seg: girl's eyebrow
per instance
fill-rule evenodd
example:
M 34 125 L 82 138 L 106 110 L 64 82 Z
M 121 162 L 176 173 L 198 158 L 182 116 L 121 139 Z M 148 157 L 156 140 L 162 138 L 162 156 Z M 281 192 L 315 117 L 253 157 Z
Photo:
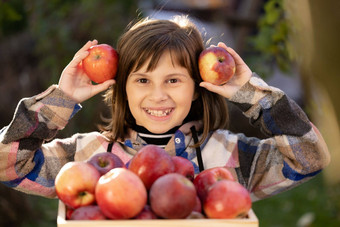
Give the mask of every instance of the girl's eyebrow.
M 148 77 L 150 76 L 145 73 L 136 72 L 134 73 L 129 73 L 131 74 L 127 77 Z
M 165 75 L 165 77 L 178 76 L 186 77 L 190 76 L 179 72 L 177 73 L 172 73 Z M 148 73 L 139 72 L 136 72 L 132 73 L 128 76 L 142 76 L 147 77 L 149 76 Z
M 139 73 L 135 72 L 134 73 L 130 73 L 129 77 L 130 76 L 147 76 L 147 75 L 143 73 Z

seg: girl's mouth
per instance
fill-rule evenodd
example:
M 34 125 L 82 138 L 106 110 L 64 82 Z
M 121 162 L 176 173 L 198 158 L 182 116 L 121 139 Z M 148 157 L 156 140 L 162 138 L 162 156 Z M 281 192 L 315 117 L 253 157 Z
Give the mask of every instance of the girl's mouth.
M 163 117 L 167 116 L 172 112 L 174 108 L 164 109 L 152 109 L 144 108 L 144 109 L 146 112 L 147 113 L 152 116 L 159 117 Z

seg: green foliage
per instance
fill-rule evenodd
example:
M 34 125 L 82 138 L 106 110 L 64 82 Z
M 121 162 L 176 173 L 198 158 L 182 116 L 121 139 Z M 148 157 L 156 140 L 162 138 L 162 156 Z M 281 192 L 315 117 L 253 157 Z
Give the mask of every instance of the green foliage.
M 253 209 L 259 219 L 261 227 L 270 227 L 277 226 L 275 227 L 296 226 L 311 226 L 309 227 L 318 226 L 340 226 L 340 214 L 338 210 L 339 209 L 340 193 L 340 184 L 338 187 L 330 188 L 325 185 L 321 173 L 317 177 L 291 190 L 267 199 L 256 202 L 253 205 Z
M 0 39 L 1 41 L 1 37 L 7 36 L 12 34 L 23 29 L 26 25 L 26 14 L 20 0 L 14 0 L 9 2 L 5 1 L 0 1 Z
M 31 209 L 34 210 L 34 211 L 31 217 L 22 224 L 21 227 L 35 227 L 39 226 L 44 227 L 53 227 L 57 226 L 58 204 L 58 200 L 56 199 L 50 199 L 42 197 L 31 195 L 27 195 L 27 197 L 31 205 Z
M 97 39 L 99 43 L 106 43 L 115 47 L 119 36 L 121 35 L 126 26 L 141 13 L 137 10 L 138 4 L 138 0 L 103 0 L 99 1 L 85 0 L 27 0 L 23 1 L 19 0 L 13 0 L 9 1 L 0 1 L 0 42 L 14 39 L 19 36 L 25 38 L 26 47 L 24 43 L 17 43 L 16 50 L 18 55 L 29 56 L 29 59 L 24 59 L 30 70 L 30 79 L 35 81 L 38 92 L 42 91 L 52 84 L 57 84 L 62 71 L 72 58 L 76 52 L 89 40 Z M 106 107 L 103 103 L 101 95 L 98 95 L 82 104 L 85 108 L 79 112 L 67 127 L 60 132 L 60 137 L 69 136 L 76 132 L 84 132 L 93 130 L 97 130 L 96 124 L 101 123 L 100 116 L 100 112 L 104 111 Z M 16 65 L 15 57 L 10 64 Z M 12 75 L 18 77 L 20 75 Z
M 271 73 L 271 69 L 272 63 L 276 63 L 278 65 L 279 69 L 285 72 L 289 72 L 292 61 L 289 41 L 288 37 L 289 35 L 289 31 L 288 22 L 285 16 L 283 5 L 283 0 L 270 0 L 265 3 L 264 8 L 264 12 L 258 22 L 258 33 L 250 38 L 249 42 L 251 49 L 256 53 L 250 56 L 250 63 L 255 70 L 261 74 L 264 74 L 267 78 Z
M 49 1 L 41 0 L 29 0 L 23 1 L 15 0 L 7 2 L 1 1 L 0 18 L 1 27 L 0 40 L 13 33 L 9 28 L 15 27 L 14 31 L 29 34 L 31 41 L 32 47 L 28 48 L 33 52 L 34 60 L 31 67 L 35 67 L 35 78 L 38 78 L 37 83 L 43 86 L 41 90 L 45 89 L 52 84 L 58 83 L 60 75 L 65 66 L 70 62 L 76 52 L 89 40 L 97 39 L 99 43 L 107 43 L 114 47 L 123 30 L 132 20 L 136 18 L 137 4 L 137 0 L 104 0 L 100 1 L 84 0 L 53 0 Z M 81 111 L 67 128 L 60 133 L 60 137 L 68 136 L 76 132 L 83 132 L 97 129 L 96 124 L 101 122 L 99 114 L 104 107 L 101 96 L 98 95 L 82 104 L 87 107 Z M 14 25 L 19 23 L 23 25 L 20 27 Z
M 96 39 L 101 43 L 106 43 L 114 46 L 117 39 L 126 25 L 134 16 L 136 9 L 136 0 L 127 0 L 123 1 L 115 0 L 96 1 L 86 0 L 77 1 L 55 0 L 51 1 L 39 0 L 29 0 L 25 2 L 30 7 L 30 15 L 29 26 L 33 37 L 36 42 L 36 54 L 43 57 L 40 62 L 41 68 L 48 71 L 49 77 L 46 81 L 48 84 L 57 82 L 61 71 L 71 59 L 77 50 L 88 40 Z

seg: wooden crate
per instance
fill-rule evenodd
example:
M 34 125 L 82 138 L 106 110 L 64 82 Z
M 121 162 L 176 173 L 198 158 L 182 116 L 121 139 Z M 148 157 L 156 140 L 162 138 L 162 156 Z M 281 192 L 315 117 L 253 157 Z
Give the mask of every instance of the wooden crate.
M 136 220 L 111 220 L 89 221 L 82 221 L 66 220 L 66 208 L 64 204 L 60 201 L 59 202 L 58 214 L 57 221 L 57 226 L 60 227 L 98 227 L 96 226 L 105 227 L 109 226 L 116 227 L 258 227 L 259 223 L 257 218 L 253 210 L 250 210 L 247 218 L 239 219 L 170 219 Z

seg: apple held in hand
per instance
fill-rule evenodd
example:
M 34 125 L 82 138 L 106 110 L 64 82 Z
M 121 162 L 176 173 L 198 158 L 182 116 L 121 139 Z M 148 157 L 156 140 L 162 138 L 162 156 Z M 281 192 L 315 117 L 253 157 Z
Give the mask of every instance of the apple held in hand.
M 140 149 L 139 151 L 131 160 L 130 165 L 129 163 L 128 169 L 135 173 L 143 182 L 147 190 L 149 190 L 151 186 L 154 182 L 156 180 L 160 177 L 166 174 L 174 172 L 175 168 L 174 164 L 170 155 L 163 149 L 155 145 L 147 145 Z
M 99 45 L 92 46 L 89 50 L 89 54 L 82 62 L 82 66 L 84 71 L 91 80 L 96 83 L 101 83 L 109 79 L 113 79 L 116 74 L 118 66 L 118 54 L 114 48 L 109 45 L 105 44 L 97 44 Z
M 229 81 L 234 74 L 236 70 L 235 62 L 233 58 L 229 52 L 222 47 L 212 46 L 202 51 L 199 57 L 198 63 L 199 67 L 200 74 L 203 81 L 209 82 L 216 85 L 221 85 Z
M 215 183 L 210 189 L 204 202 L 203 209 L 208 218 L 224 219 L 243 218 L 249 211 L 251 209 L 252 203 L 249 192 L 239 183 L 235 181 L 227 180 L 222 180 Z
M 91 157 L 88 161 L 88 163 L 92 165 L 98 170 L 101 175 L 103 175 L 110 171 L 111 169 L 119 167 L 124 167 L 124 164 L 122 160 L 116 155 L 112 153 L 108 152 L 102 152 L 104 153 L 99 153 Z
M 207 193 L 211 186 L 218 181 L 226 179 L 229 180 L 234 180 L 234 178 L 231 173 L 227 168 L 223 167 L 215 167 L 213 168 L 207 169 L 198 174 L 195 178 L 193 182 L 197 191 L 198 196 L 202 202 L 205 200 Z
M 111 219 L 127 219 L 135 217 L 136 215 L 140 213 L 146 204 L 147 200 L 147 192 L 145 187 L 143 183 L 138 176 L 131 171 L 127 169 L 123 168 L 114 168 L 104 175 L 100 177 L 96 187 L 95 194 L 97 202 L 104 215 Z
M 188 179 L 182 175 L 177 173 L 169 173 L 157 179 L 152 185 L 149 193 L 151 209 L 155 212 L 156 215 L 163 218 L 172 219 L 177 219 L 186 218 L 194 209 L 196 205 L 196 191 L 194 186 L 192 182 Z
M 96 185 L 100 177 L 100 173 L 91 165 L 87 163 L 83 162 L 69 162 L 62 167 L 55 180 L 55 188 L 58 198 L 68 206 L 74 209 L 83 206 L 93 204 L 95 201 L 95 191 Z

